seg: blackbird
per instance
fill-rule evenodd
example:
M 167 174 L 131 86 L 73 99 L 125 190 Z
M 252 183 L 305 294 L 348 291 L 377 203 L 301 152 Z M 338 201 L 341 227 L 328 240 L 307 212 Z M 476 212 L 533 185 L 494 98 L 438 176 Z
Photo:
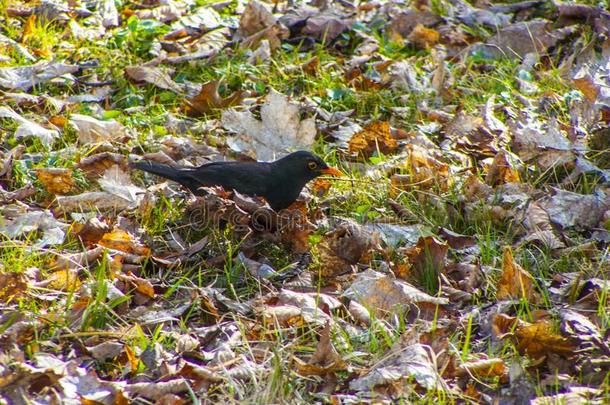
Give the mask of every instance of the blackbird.
M 196 168 L 180 167 L 174 167 L 149 161 L 132 162 L 130 166 L 177 182 L 189 189 L 195 195 L 205 195 L 205 191 L 200 188 L 207 186 L 221 186 L 227 190 L 235 190 L 240 193 L 264 198 L 269 204 L 271 208 L 277 211 L 288 207 L 297 199 L 306 183 L 319 176 L 325 174 L 338 176 L 343 175 L 340 171 L 327 165 L 321 158 L 307 151 L 297 151 L 273 162 L 245 162 L 229 161 L 213 162 Z

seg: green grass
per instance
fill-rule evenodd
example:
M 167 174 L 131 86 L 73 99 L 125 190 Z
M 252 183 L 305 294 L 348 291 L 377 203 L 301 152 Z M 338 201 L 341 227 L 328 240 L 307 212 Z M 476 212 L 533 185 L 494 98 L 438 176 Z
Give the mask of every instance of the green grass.
M 555 60 L 546 61 L 550 67 L 521 73 L 518 60 L 487 61 L 471 56 L 445 64 L 452 81 L 442 98 L 389 87 L 364 92 L 346 81 L 345 59 L 363 40 L 355 31 L 374 37 L 380 46 L 374 58 L 362 68 L 365 75 L 378 75 L 373 66 L 379 56 L 411 62 L 417 75 L 424 77 L 437 65 L 432 52 L 396 42 L 379 27 L 360 27 L 342 36 L 336 48 L 318 45 L 306 50 L 285 43 L 267 63 L 249 65 L 247 52 L 234 45 L 208 61 L 177 65 L 172 76 L 177 82 L 221 80 L 220 94 L 225 96 L 239 90 L 249 90 L 254 97 L 262 97 L 272 88 L 297 100 L 307 99 L 332 113 L 354 110 L 352 118 L 360 123 L 391 119 L 393 127 L 412 131 L 429 122 L 421 108 L 454 110 L 458 108 L 471 115 L 480 116 L 480 109 L 491 96 L 506 108 L 496 114 L 506 124 L 510 112 L 525 108 L 516 75 L 528 77 L 541 91 L 529 97 L 547 98 L 545 116 L 556 117 L 560 124 L 570 123 L 568 103 L 576 95 Z M 294 368 L 293 357 L 306 358 L 315 352 L 320 328 L 309 324 L 292 327 L 276 324 L 262 325 L 253 313 L 245 317 L 227 311 L 219 321 L 207 305 L 213 300 L 205 295 L 208 287 L 218 288 L 225 297 L 245 306 L 272 287 L 254 278 L 234 259 L 252 238 L 230 227 L 196 229 L 190 226 L 184 198 L 157 195 L 156 205 L 131 217 L 146 236 L 146 243 L 158 257 L 176 250 L 177 240 L 188 246 L 207 236 L 208 244 L 189 261 L 167 268 L 150 259 L 143 264 L 139 276 L 154 280 L 162 307 L 172 308 L 176 302 L 192 302 L 190 308 L 172 325 L 136 326 L 134 334 L 120 339 L 136 353 L 159 344 L 169 349 L 176 343 L 172 327 L 189 334 L 194 328 L 235 321 L 245 339 L 234 349 L 236 355 L 251 355 L 257 347 L 271 342 L 263 367 L 247 382 L 235 378 L 210 389 L 209 399 L 227 403 L 308 403 L 329 398 L 311 391 L 325 378 L 300 376 Z M 404 190 L 393 186 L 385 174 L 375 181 L 358 170 L 358 163 L 370 169 L 390 162 L 392 155 L 377 154 L 368 160 L 355 162 L 341 153 L 333 143 L 320 137 L 312 150 L 347 173 L 346 178 L 335 180 L 328 195 L 309 204 L 313 211 L 326 199 L 331 202 L 326 215 L 349 218 L 363 225 L 388 216 L 403 224 L 421 223 L 434 236 L 440 227 L 475 237 L 479 249 L 478 258 L 487 271 L 484 283 L 470 305 L 480 307 L 495 302 L 496 285 L 502 264 L 502 247 L 514 244 L 520 235 L 519 225 L 506 218 L 498 219 L 485 201 L 470 214 L 464 215 L 461 182 L 442 188 Z M 169 113 L 182 118 L 183 97 L 150 85 L 133 84 L 126 78 L 123 68 L 148 62 L 153 42 L 171 29 L 169 25 L 130 17 L 112 34 L 109 44 L 99 41 L 72 41 L 73 48 L 64 47 L 63 28 L 55 23 L 34 22 L 24 45 L 50 55 L 47 59 L 78 63 L 95 62 L 95 66 L 85 70 L 94 81 L 111 81 L 115 90 L 107 100 L 105 118 L 112 117 L 137 134 L 116 149 L 123 154 L 158 151 L 160 139 L 168 135 L 182 136 L 164 127 Z M 134 301 L 133 290 L 120 297 L 109 292 L 115 280 L 106 254 L 91 270 L 79 272 L 79 279 L 86 287 L 89 301 L 81 313 L 72 313 L 78 291 L 65 291 L 57 302 L 45 303 L 30 298 L 20 301 L 15 312 L 31 319 L 50 314 L 44 326 L 36 330 L 25 351 L 30 356 L 50 341 L 55 345 L 90 334 L 123 329 L 131 325 L 123 309 Z M 607 248 L 592 258 L 583 253 L 561 254 L 530 244 L 515 249 L 515 258 L 534 278 L 541 301 L 535 304 L 520 300 L 510 308 L 510 314 L 531 323 L 535 309 L 554 309 L 550 285 L 554 275 L 578 271 L 583 281 L 594 276 L 606 280 Z M 9 188 L 16 189 L 33 182 L 39 190 L 31 202 L 45 206 L 52 199 L 32 173 L 32 169 L 45 167 L 72 168 L 78 158 L 97 153 L 93 146 L 78 145 L 76 132 L 67 129 L 49 151 L 38 140 L 15 140 L 11 135 L 18 125 L 8 120 L 0 120 L 0 138 L 8 149 L 23 143 L 29 156 L 15 165 Z M 370 307 L 371 325 L 348 331 L 340 327 L 333 329 L 332 341 L 342 357 L 364 369 L 384 358 L 403 336 L 422 325 L 409 323 L 409 313 L 399 313 L 392 321 L 376 317 Z M 483 354 L 517 362 L 524 368 L 530 365 L 527 357 L 519 355 L 512 343 L 493 344 L 483 331 L 476 314 L 466 314 L 449 337 L 448 353 L 465 362 Z M 0 271 L 24 272 L 37 267 L 47 276 L 54 251 L 30 249 L 39 234 L 33 233 L 15 241 L 0 239 Z M 601 185 L 600 179 L 589 175 L 566 181 L 570 168 L 535 169 L 535 162 L 526 162 L 521 181 L 539 189 L 559 185 L 567 190 L 589 195 Z M 284 269 L 298 259 L 279 243 L 264 241 L 255 246 L 258 256 L 267 258 L 276 270 Z M 440 390 L 424 393 L 407 387 L 398 403 L 460 403 L 464 398 Z M 430 265 L 409 282 L 435 296 L 439 293 L 439 274 Z M 31 92 L 59 96 L 85 93 L 92 89 L 75 83 L 65 85 L 41 84 Z M 0 0 L 0 32 L 21 43 L 23 30 L 10 22 L 5 12 L 9 0 Z M 588 155 L 603 168 L 609 168 L 608 145 L 601 134 Z M 92 366 L 102 377 L 119 378 L 124 371 L 119 361 L 92 362 Z M 603 331 L 610 327 L 607 290 L 599 289 L 597 312 Z M 200 134 L 193 130 L 191 134 L 198 142 L 222 146 L 222 131 Z M 77 169 L 75 193 L 94 190 L 98 186 Z M 17 66 L 31 63 L 11 49 L 5 54 L 11 59 L 2 66 Z M 401 221 L 387 203 L 390 197 L 412 215 Z M 494 34 L 486 27 L 463 28 L 469 35 L 480 39 Z M 57 251 L 79 252 L 82 248 L 72 235 Z M 71 110 L 58 113 L 68 118 L 71 113 L 94 114 L 93 106 L 82 104 Z M 315 246 L 326 229 L 319 229 L 312 237 L 312 269 L 319 260 Z M 314 57 L 320 61 L 313 75 L 297 67 Z M 435 0 L 429 6 L 436 14 L 448 14 L 447 2 Z M 148 175 L 133 174 L 135 184 L 142 186 L 158 181 Z M 24 116 L 40 121 L 53 113 L 48 108 Z M 342 385 L 357 375 L 344 370 L 337 375 Z M 398 264 L 406 259 L 395 250 L 386 256 Z M 333 312 L 332 319 L 340 326 L 350 317 Z M 580 291 L 576 284 L 567 301 L 574 303 Z M 485 381 L 491 391 L 502 388 L 499 381 Z M 10 327 L 16 319 L 10 318 L 0 325 L 0 333 Z M 404 118 L 392 113 L 392 108 L 408 108 Z M 484 182 L 480 167 L 459 167 L 477 173 Z M 141 362 L 133 375 L 149 372 Z M 197 120 L 219 119 L 220 111 Z M 587 0 L 586 4 L 607 6 L 607 2 Z M 323 291 L 325 279 L 310 287 Z M 438 331 L 440 319 L 433 320 L 431 328 Z M 431 140 L 441 142 L 443 134 L 436 133 Z M 213 267 L 208 261 L 222 257 Z M 197 6 L 214 2 L 197 0 Z M 567 233 L 575 241 L 583 237 Z M 585 29 L 583 39 L 593 35 Z M 541 395 L 550 391 L 536 387 Z M 386 260 L 379 252 L 374 258 Z

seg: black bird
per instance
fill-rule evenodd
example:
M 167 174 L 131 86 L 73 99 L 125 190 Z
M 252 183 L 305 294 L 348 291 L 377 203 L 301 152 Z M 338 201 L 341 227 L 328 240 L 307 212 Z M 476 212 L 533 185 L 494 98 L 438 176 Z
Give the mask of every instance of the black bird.
M 196 168 L 180 167 L 174 167 L 149 161 L 132 162 L 130 166 L 177 182 L 189 189 L 194 195 L 202 195 L 206 193 L 200 188 L 207 186 L 221 186 L 226 190 L 235 190 L 240 193 L 264 198 L 274 210 L 278 211 L 291 205 L 298 197 L 304 186 L 311 180 L 323 174 L 339 176 L 343 174 L 339 170 L 329 166 L 319 157 L 307 151 L 297 151 L 273 162 L 245 162 L 229 161 L 213 162 Z

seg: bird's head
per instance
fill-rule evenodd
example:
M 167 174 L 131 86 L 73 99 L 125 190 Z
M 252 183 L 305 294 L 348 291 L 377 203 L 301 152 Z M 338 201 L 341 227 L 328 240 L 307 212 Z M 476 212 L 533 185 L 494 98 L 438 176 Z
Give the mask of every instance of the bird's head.
M 297 179 L 303 180 L 305 183 L 321 175 L 343 176 L 343 173 L 334 167 L 330 167 L 319 157 L 308 151 L 296 151 L 274 162 L 278 170 Z

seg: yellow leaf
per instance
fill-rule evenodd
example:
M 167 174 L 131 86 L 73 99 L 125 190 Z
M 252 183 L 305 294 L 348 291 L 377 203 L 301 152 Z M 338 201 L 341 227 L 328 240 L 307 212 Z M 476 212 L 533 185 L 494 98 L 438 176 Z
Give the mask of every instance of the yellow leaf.
M 26 21 L 25 25 L 24 26 L 23 33 L 21 41 L 24 44 L 28 41 L 29 37 L 33 35 L 36 30 L 36 22 L 37 18 L 36 14 L 31 14 Z
M 81 283 L 77 276 L 77 271 L 70 269 L 61 269 L 63 270 L 56 271 L 50 274 L 49 279 L 50 281 L 47 287 L 50 289 L 55 290 L 67 291 L 69 292 L 79 290 Z
M 102 238 L 98 243 L 100 245 L 107 248 L 122 251 L 128 253 L 132 253 L 147 256 L 151 254 L 150 249 L 147 247 L 143 246 L 139 243 L 128 233 L 120 229 L 119 229 L 112 232 L 104 234 Z
M 61 168 L 41 168 L 35 170 L 36 175 L 47 191 L 52 194 L 57 194 L 61 195 L 66 194 L 73 190 L 76 182 L 72 176 L 72 170 Z

